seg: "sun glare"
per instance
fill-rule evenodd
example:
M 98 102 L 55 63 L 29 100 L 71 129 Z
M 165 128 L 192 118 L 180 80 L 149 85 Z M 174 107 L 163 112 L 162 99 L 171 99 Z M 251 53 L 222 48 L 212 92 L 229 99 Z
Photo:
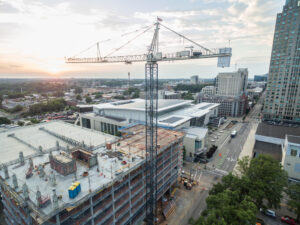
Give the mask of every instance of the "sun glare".
M 42 70 L 49 74 L 50 75 L 58 75 L 64 71 L 64 66 L 62 62 L 54 61 L 55 62 L 51 62 L 45 63 L 45 64 L 41 66 Z

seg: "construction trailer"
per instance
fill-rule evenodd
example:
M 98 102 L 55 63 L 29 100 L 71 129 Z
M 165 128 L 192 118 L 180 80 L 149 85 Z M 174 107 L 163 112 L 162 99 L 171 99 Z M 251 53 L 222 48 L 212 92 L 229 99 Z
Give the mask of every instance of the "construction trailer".
M 146 157 L 145 136 L 145 129 L 143 125 L 137 125 L 127 128 L 127 135 L 117 139 L 102 133 L 68 125 L 53 121 L 42 125 L 52 132 L 45 132 L 37 125 L 15 129 L 14 132 L 19 140 L 8 136 L 9 132 L 0 133 L 0 139 L 4 146 L 13 146 L 19 150 L 23 148 L 24 154 L 11 155 L 7 161 L 1 164 L 0 183 L 5 219 L 7 224 L 86 224 L 141 224 L 145 217 L 146 197 L 146 175 L 145 161 Z M 169 191 L 172 186 L 177 183 L 182 163 L 182 142 L 184 133 L 158 128 L 158 138 L 157 143 L 158 147 L 157 164 L 157 200 L 161 199 L 164 194 Z M 91 140 L 92 144 L 100 146 L 92 151 L 92 156 L 96 155 L 97 162 L 95 166 L 90 167 L 88 163 L 83 163 L 73 157 L 73 152 L 66 142 L 67 138 L 59 139 L 59 125 L 72 131 L 76 137 L 94 136 L 96 140 Z M 60 170 L 52 169 L 50 163 L 51 157 L 68 164 L 70 160 L 76 164 L 76 172 L 64 175 Z M 68 188 L 76 183 L 80 183 L 80 191 L 70 197 Z M 43 151 L 32 152 L 43 140 L 49 144 L 49 148 L 43 147 Z M 32 176 L 26 179 L 27 168 L 33 168 Z M 105 148 L 108 139 L 110 143 L 109 149 Z M 103 144 L 98 143 L 99 139 L 106 140 Z M 82 152 L 91 152 L 81 147 Z M 68 138 L 74 138 L 70 133 Z M 55 137 L 50 143 L 48 140 Z M 79 138 L 77 142 L 83 142 Z M 26 134 L 30 133 L 30 138 Z M 35 138 L 40 138 L 37 142 Z M 55 143 L 59 140 L 60 144 Z M 20 155 L 24 156 L 23 160 Z

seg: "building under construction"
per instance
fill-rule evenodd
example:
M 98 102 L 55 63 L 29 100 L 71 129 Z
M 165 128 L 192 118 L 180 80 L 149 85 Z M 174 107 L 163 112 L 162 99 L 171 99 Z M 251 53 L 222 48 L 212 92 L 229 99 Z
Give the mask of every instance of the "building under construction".
M 145 161 L 146 156 L 145 143 L 145 126 L 137 125 L 123 129 L 121 139 L 107 134 L 56 121 L 32 126 L 12 129 L 0 133 L 1 153 L 0 164 L 1 162 L 0 179 L 2 199 L 4 207 L 5 219 L 7 224 L 121 224 L 141 224 L 145 216 L 146 192 L 146 184 Z M 157 200 L 161 201 L 163 195 L 170 193 L 170 189 L 177 182 L 182 162 L 182 142 L 184 133 L 158 128 L 157 185 Z M 172 204 L 165 204 L 165 215 Z

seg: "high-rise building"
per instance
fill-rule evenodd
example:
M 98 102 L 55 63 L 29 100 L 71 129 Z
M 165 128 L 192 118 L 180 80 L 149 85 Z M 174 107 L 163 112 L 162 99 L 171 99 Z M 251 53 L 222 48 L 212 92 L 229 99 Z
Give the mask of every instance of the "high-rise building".
M 282 13 L 278 13 L 276 22 L 269 73 L 266 95 L 263 112 L 265 120 L 271 120 L 297 122 L 300 122 L 300 42 L 300 0 L 287 0 L 283 8 Z
M 239 96 L 244 93 L 246 92 L 248 80 L 248 69 L 244 68 L 246 69 L 239 69 L 235 72 L 219 73 L 216 78 L 216 91 L 217 95 L 224 96 L 229 96 L 234 97 Z
M 190 79 L 190 83 L 193 84 L 198 84 L 199 83 L 199 79 L 198 75 L 193 75 L 195 76 L 191 76 Z

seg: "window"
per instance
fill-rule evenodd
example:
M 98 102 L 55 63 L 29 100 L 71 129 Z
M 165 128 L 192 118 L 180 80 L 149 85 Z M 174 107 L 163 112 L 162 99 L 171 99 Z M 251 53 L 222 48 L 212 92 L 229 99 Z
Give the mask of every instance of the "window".
M 291 149 L 291 156 L 297 156 L 297 150 L 293 149 Z

